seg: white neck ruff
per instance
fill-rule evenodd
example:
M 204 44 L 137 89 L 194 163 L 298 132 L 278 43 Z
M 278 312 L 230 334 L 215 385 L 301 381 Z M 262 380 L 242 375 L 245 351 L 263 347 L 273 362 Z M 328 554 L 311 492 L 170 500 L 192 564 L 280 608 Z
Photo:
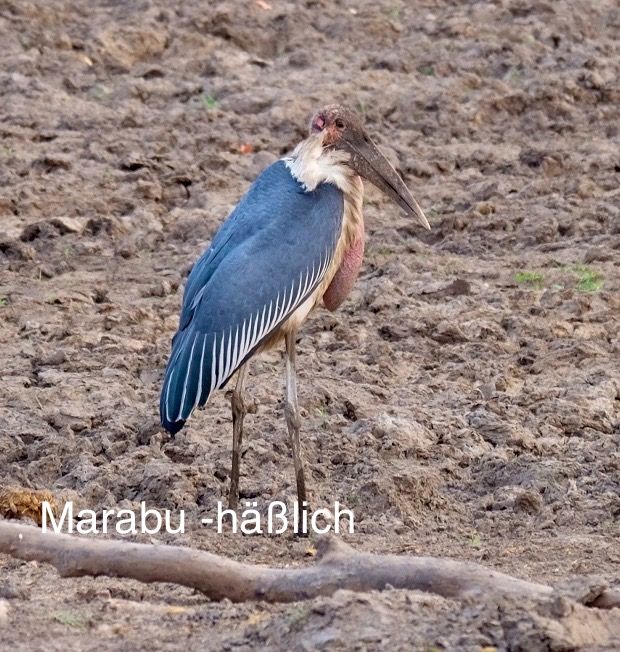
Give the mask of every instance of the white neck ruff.
M 292 154 L 283 159 L 295 179 L 301 183 L 306 191 L 312 191 L 321 183 L 331 183 L 335 185 L 347 195 L 355 184 L 354 179 L 357 175 L 347 164 L 348 156 L 345 152 L 334 150 L 324 150 L 322 140 L 322 134 L 316 134 L 299 143 Z

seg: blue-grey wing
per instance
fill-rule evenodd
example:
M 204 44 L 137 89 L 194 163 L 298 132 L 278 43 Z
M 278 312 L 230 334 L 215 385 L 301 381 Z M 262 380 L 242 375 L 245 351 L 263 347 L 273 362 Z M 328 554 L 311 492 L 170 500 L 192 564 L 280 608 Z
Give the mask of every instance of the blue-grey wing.
M 331 184 L 322 184 L 308 193 L 292 176 L 283 161 L 277 161 L 261 174 L 217 233 L 210 247 L 197 262 L 189 276 L 184 293 L 179 329 L 174 338 L 160 399 L 161 424 L 172 433 L 178 432 L 195 407 L 204 405 L 213 391 L 222 386 L 252 354 L 312 293 L 322 279 L 333 257 L 342 228 L 343 198 L 341 191 Z

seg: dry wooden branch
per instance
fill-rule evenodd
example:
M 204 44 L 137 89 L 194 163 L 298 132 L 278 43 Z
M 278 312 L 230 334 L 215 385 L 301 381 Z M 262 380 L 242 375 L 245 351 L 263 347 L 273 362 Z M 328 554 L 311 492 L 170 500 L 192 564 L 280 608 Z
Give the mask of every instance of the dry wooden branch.
M 0 552 L 24 560 L 51 563 L 62 577 L 103 576 L 135 579 L 144 582 L 170 582 L 199 590 L 212 600 L 229 599 L 236 602 L 263 600 L 270 602 L 289 602 L 333 594 L 338 588 L 359 591 L 382 590 L 388 587 L 420 590 L 451 598 L 460 598 L 474 594 L 496 597 L 506 595 L 522 598 L 540 598 L 552 593 L 551 587 L 518 579 L 473 563 L 427 557 L 417 557 L 360 553 L 335 538 L 323 538 L 319 544 L 319 562 L 316 566 L 291 569 L 277 569 L 239 563 L 213 554 L 183 547 L 146 545 L 113 540 L 97 540 L 61 534 L 44 533 L 35 527 L 0 521 Z

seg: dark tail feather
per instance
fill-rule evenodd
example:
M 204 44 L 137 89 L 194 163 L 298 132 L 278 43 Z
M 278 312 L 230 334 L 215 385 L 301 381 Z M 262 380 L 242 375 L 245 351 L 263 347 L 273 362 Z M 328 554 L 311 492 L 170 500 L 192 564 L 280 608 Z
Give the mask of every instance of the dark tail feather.
M 165 429 L 169 433 L 174 436 L 183 428 L 186 422 L 185 420 L 180 420 L 172 422 L 173 421 L 168 421 L 162 417 L 161 424 Z
M 206 336 L 189 329 L 178 334 L 173 341 L 172 353 L 166 371 L 160 398 L 160 418 L 162 426 L 173 435 L 180 431 L 191 414 L 195 406 L 204 396 L 206 402 L 205 388 L 210 386 L 211 355 L 207 348 Z

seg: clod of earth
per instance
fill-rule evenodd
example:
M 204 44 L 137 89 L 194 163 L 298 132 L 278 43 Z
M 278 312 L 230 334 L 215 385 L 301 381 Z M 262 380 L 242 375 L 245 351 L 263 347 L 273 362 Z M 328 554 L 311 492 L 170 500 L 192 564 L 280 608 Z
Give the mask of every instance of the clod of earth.
M 0 488 L 0 517 L 7 519 L 31 519 L 41 526 L 43 517 L 42 508 L 43 501 L 48 503 L 52 512 L 56 515 L 57 509 L 57 502 L 54 496 L 51 492 L 44 490 L 34 490 L 22 488 Z

